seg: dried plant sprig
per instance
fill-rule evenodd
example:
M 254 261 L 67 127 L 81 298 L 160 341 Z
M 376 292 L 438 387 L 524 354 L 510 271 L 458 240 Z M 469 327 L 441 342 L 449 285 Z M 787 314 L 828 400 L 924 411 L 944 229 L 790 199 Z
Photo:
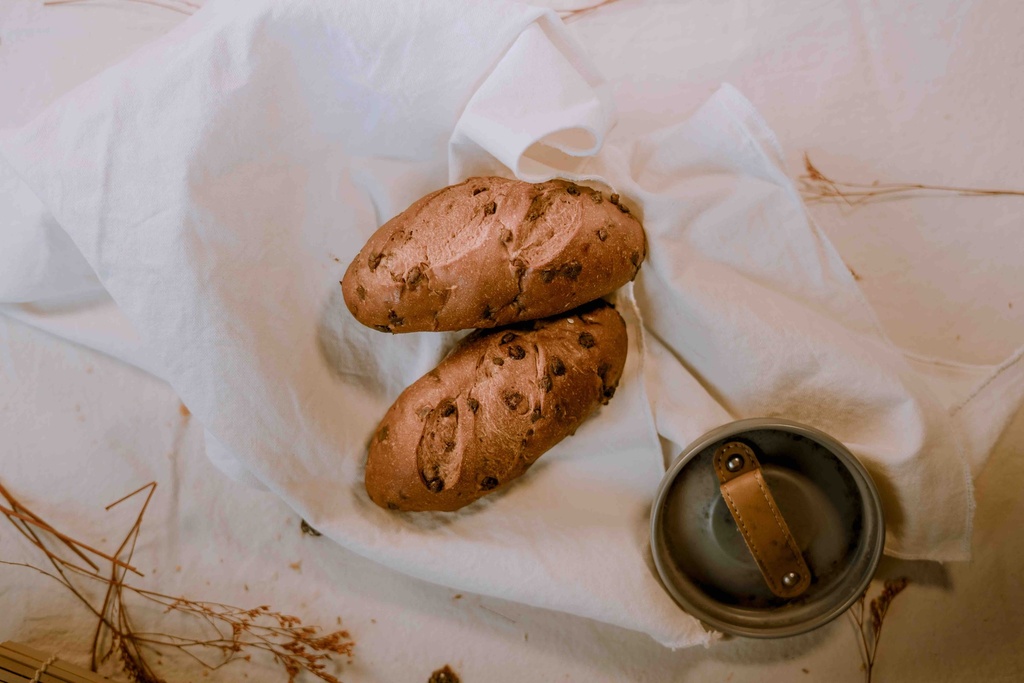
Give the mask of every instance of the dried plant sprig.
M 126 1 L 152 5 L 190 15 L 199 9 L 200 5 L 184 0 L 126 0 Z M 57 5 L 81 3 L 87 0 L 43 0 L 43 5 Z
M 857 628 L 859 650 L 864 666 L 866 683 L 871 683 L 884 621 L 890 606 L 897 596 L 905 589 L 909 582 L 906 577 L 884 580 L 882 592 L 867 605 L 868 616 L 865 614 L 866 606 L 867 590 L 851 609 L 849 613 Z
M 840 203 L 853 207 L 874 201 L 886 199 L 905 199 L 923 195 L 976 196 L 1024 196 L 1024 191 L 1016 190 L 976 188 L 914 183 L 882 183 L 877 180 L 868 184 L 834 180 L 823 173 L 813 164 L 808 154 L 804 153 L 805 173 L 799 176 L 801 195 L 806 203 Z
M 148 654 L 172 649 L 186 655 L 210 672 L 234 661 L 251 661 L 253 654 L 267 655 L 283 667 L 291 683 L 303 670 L 328 683 L 341 683 L 327 669 L 337 655 L 351 661 L 354 645 L 347 630 L 325 632 L 316 626 L 307 626 L 297 617 L 274 611 L 267 605 L 246 609 L 220 603 L 172 596 L 131 585 L 125 580 L 140 532 L 143 517 L 156 488 L 156 482 L 151 482 L 108 506 L 107 510 L 146 491 L 146 496 L 134 523 L 115 553 L 109 555 L 59 532 L 22 504 L 0 484 L 0 497 L 7 501 L 9 507 L 0 506 L 0 513 L 36 547 L 44 553 L 53 572 L 28 563 L 0 560 L 0 564 L 31 569 L 58 582 L 73 593 L 97 618 L 92 650 L 92 669 L 115 657 L 130 680 L 136 683 L 159 683 L 163 681 L 146 658 Z M 128 595 L 136 600 L 190 618 L 196 629 L 187 634 L 140 631 L 136 628 L 128 611 Z M 97 583 L 106 588 L 102 602 L 98 607 L 77 584 L 75 580 Z M 61 546 L 74 552 L 91 568 L 85 568 L 64 558 L 58 551 Z M 88 554 L 110 563 L 109 575 L 102 573 Z
M 567 23 L 595 10 L 618 1 L 619 0 L 603 0 L 603 1 L 591 6 L 573 10 L 569 10 L 559 11 L 560 17 Z

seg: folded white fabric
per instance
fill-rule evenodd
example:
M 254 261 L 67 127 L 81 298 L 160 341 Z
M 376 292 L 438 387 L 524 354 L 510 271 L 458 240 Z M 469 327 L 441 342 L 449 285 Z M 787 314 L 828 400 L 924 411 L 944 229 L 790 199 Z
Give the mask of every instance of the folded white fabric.
M 0 157 L 0 238 L 3 246 L 0 258 L 0 302 L 23 302 L 53 299 L 70 296 L 77 298 L 92 293 L 102 293 L 102 288 L 88 264 L 66 232 L 57 223 L 47 209 L 10 167 Z
M 441 1 L 213 1 L 170 34 L 86 84 L 24 127 L 0 138 L 2 153 L 70 236 L 142 342 L 146 365 L 170 382 L 208 431 L 207 450 L 223 469 L 275 491 L 324 534 L 360 553 L 413 575 L 453 587 L 577 614 L 646 632 L 670 647 L 709 641 L 710 636 L 666 596 L 652 571 L 647 543 L 649 507 L 668 458 L 705 430 L 738 417 L 782 415 L 816 426 L 844 441 L 872 472 L 882 491 L 889 530 L 887 549 L 900 556 L 958 560 L 968 553 L 971 510 L 970 480 L 955 423 L 921 376 L 888 344 L 845 266 L 808 220 L 798 196 L 782 171 L 767 128 L 739 94 L 726 86 L 690 120 L 618 146 L 601 145 L 614 116 L 600 79 L 552 12 L 513 4 Z M 379 510 L 361 486 L 366 440 L 397 393 L 437 363 L 457 334 L 382 335 L 357 324 L 344 307 L 338 282 L 349 261 L 376 227 L 426 192 L 480 173 L 514 174 L 529 181 L 558 176 L 606 183 L 634 201 L 649 233 L 650 258 L 636 284 L 616 297 L 630 329 L 630 355 L 619 395 L 573 437 L 546 454 L 518 484 L 455 514 L 402 515 Z

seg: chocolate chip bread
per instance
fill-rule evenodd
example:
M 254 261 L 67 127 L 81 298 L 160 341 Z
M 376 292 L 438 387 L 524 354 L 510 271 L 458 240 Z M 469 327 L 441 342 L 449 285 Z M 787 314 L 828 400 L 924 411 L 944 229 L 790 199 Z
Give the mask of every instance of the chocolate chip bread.
M 605 197 L 601 192 L 560 179 L 536 184 L 496 177 L 479 177 L 442 189 L 421 199 L 376 231 L 349 267 L 342 282 L 345 303 L 358 321 L 379 330 L 396 333 L 494 327 L 555 315 L 608 294 L 634 278 L 647 252 L 642 226 L 615 194 Z
M 623 318 L 601 299 L 568 314 L 496 330 L 476 331 L 464 339 L 436 368 L 407 388 L 390 408 L 372 438 L 365 473 L 366 489 L 374 503 L 394 511 L 456 510 L 520 477 L 541 455 L 574 431 L 597 406 L 611 400 L 622 373 L 627 351 L 627 335 Z

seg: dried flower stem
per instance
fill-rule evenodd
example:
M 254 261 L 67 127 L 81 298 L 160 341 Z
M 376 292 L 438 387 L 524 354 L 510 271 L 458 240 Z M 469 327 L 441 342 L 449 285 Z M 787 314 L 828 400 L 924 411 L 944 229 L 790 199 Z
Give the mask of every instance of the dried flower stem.
M 93 554 L 142 576 L 136 568 L 85 544 L 68 537 L 40 520 L 6 508 L 0 504 L 0 512 L 10 518 L 15 518 L 37 527 L 66 542 L 69 547 L 83 558 L 91 566 L 98 570 L 95 564 L 86 556 L 80 552 L 80 548 Z
M 807 204 L 822 203 L 842 203 L 852 207 L 882 199 L 906 199 L 924 194 L 960 196 L 1017 196 L 1024 197 L 1024 191 L 999 189 L 991 189 L 910 183 L 881 183 L 877 181 L 867 184 L 833 180 L 820 171 L 812 162 L 809 155 L 804 153 L 805 173 L 799 177 L 801 195 Z
M 866 683 L 871 683 L 884 621 L 890 606 L 898 594 L 904 590 L 909 582 L 908 578 L 898 578 L 885 581 L 882 593 L 869 603 L 870 620 L 865 618 L 867 592 L 864 593 L 849 613 L 857 628 L 858 638 L 858 647 L 864 666 Z
M 568 10 L 559 12 L 559 14 L 565 22 L 576 20 L 576 19 L 601 7 L 617 2 L 619 0 L 603 0 L 603 1 L 592 6 L 574 10 Z
M 126 0 L 126 1 L 152 5 L 190 15 L 199 9 L 200 5 L 184 0 Z M 43 0 L 43 5 L 58 5 L 79 3 L 87 0 Z
M 156 482 L 151 482 L 108 506 L 107 510 L 146 491 L 146 496 L 133 525 L 114 554 L 109 555 L 56 530 L 19 502 L 0 484 L 0 495 L 10 507 L 0 506 L 0 511 L 14 527 L 45 555 L 54 571 L 49 571 L 28 563 L 0 560 L 0 564 L 31 569 L 59 583 L 72 592 L 97 618 L 92 647 L 92 667 L 94 671 L 112 657 L 116 657 L 129 678 L 136 683 L 163 683 L 146 658 L 147 653 L 167 648 L 186 655 L 210 672 L 236 660 L 250 661 L 253 653 L 263 653 L 282 666 L 292 683 L 303 670 L 329 683 L 340 683 L 327 669 L 333 654 L 351 658 L 354 645 L 347 631 L 324 632 L 318 627 L 304 626 L 299 618 L 273 611 L 267 605 L 246 609 L 219 603 L 176 597 L 130 585 L 124 581 L 129 570 L 139 574 L 130 564 L 138 539 L 143 517 L 156 488 Z M 128 596 L 160 608 L 164 613 L 171 612 L 194 618 L 202 635 L 138 631 L 128 611 Z M 106 589 L 99 608 L 76 584 L 75 579 L 98 583 Z M 57 553 L 60 546 L 72 551 L 91 568 L 86 568 L 67 560 Z M 102 573 L 87 553 L 110 563 L 109 575 Z

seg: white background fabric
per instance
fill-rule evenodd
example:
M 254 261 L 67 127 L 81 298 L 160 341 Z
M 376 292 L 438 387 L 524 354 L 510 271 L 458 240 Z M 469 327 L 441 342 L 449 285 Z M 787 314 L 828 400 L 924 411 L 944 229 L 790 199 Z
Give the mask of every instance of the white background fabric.
M 624 117 L 624 119 L 628 120 L 628 117 Z M 620 399 L 620 397 L 616 397 L 616 400 Z M 68 414 L 71 415 L 71 413 Z M 621 108 L 622 110 L 622 105 Z M 41 391 L 40 393 L 42 393 Z M 611 680 L 610 678 L 609 680 Z M 621 101 L 622 101 L 622 100 L 621 99 Z M 23 358 L 23 360 L 24 360 L 24 359 Z M 23 367 L 24 367 L 24 366 L 23 365 Z M 641 649 L 642 649 L 642 648 L 641 647 Z

